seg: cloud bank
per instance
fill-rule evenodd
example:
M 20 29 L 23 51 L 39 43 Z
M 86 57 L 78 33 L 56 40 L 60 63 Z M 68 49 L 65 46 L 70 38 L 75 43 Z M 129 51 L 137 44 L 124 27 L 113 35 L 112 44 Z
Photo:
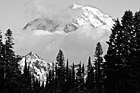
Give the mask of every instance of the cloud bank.
M 30 31 L 25 31 L 24 33 L 17 35 L 15 42 L 16 49 L 15 49 L 17 54 L 25 55 L 31 51 L 33 51 L 39 55 L 44 59 L 46 60 L 55 62 L 56 57 L 59 49 L 61 49 L 64 51 L 65 59 L 69 58 L 70 62 L 74 62 L 77 63 L 81 61 L 85 63 L 87 63 L 87 59 L 89 56 L 93 57 L 95 49 L 97 42 L 101 42 L 102 46 L 103 46 L 104 52 L 104 54 L 107 49 L 107 46 L 105 42 L 107 41 L 110 34 L 110 32 L 108 29 L 100 28 L 92 28 L 89 26 L 85 26 L 80 28 L 77 31 L 71 32 L 67 34 L 62 31 L 51 32 L 47 31 L 40 30 Z
M 81 14 L 81 10 L 74 10 L 74 11 L 69 8 L 71 7 L 70 5 L 58 7 L 54 6 L 56 5 L 54 4 L 59 2 L 56 2 L 52 4 L 47 4 L 52 2 L 48 2 L 46 5 L 46 0 L 30 0 L 33 2 L 28 2 L 27 5 L 29 4 L 30 6 L 30 8 L 29 8 L 32 12 L 34 14 L 38 16 L 44 16 L 44 15 L 48 17 L 52 20 L 53 20 L 57 21 L 60 26 L 54 31 L 46 30 L 47 29 L 43 30 L 35 29 L 34 30 L 28 29 L 21 31 L 17 36 L 16 34 L 15 41 L 16 46 L 15 49 L 16 53 L 21 55 L 25 55 L 31 51 L 32 51 L 38 54 L 42 58 L 51 62 L 53 61 L 54 62 L 56 61 L 56 57 L 59 50 L 60 49 L 62 49 L 64 53 L 65 59 L 66 61 L 67 57 L 72 64 L 72 62 L 79 63 L 81 60 L 83 63 L 87 63 L 87 60 L 89 56 L 93 57 L 95 49 L 97 42 L 101 42 L 104 52 L 105 53 L 107 49 L 107 45 L 106 42 L 108 39 L 111 31 L 109 30 L 111 29 L 104 25 L 99 27 L 95 28 L 89 24 L 88 24 L 84 26 L 80 27 L 74 31 L 68 33 L 64 32 L 62 27 L 71 22 L 72 19 L 76 17 L 80 12 Z M 52 11 L 48 10 L 51 8 L 54 8 L 53 14 Z M 45 22 L 47 21 L 43 21 L 45 23 L 41 26 L 45 26 L 46 25 Z M 60 1 L 62 0 L 58 0 Z M 42 22 L 42 18 L 41 21 Z
M 67 34 L 63 31 L 58 31 L 52 32 L 45 30 L 47 31 L 41 30 L 34 30 L 33 33 L 34 35 L 38 36 L 42 35 L 41 36 L 51 35 L 58 34 L 58 35 Z

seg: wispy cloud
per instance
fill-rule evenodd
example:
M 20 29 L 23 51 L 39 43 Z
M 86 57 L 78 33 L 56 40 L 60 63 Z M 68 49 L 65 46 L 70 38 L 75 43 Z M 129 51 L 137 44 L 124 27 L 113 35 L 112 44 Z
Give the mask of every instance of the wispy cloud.
M 63 31 L 58 31 L 52 32 L 45 30 L 47 31 L 41 30 L 35 30 L 33 31 L 34 35 L 38 36 L 42 35 L 41 36 L 51 35 L 58 34 L 58 35 L 67 34 Z

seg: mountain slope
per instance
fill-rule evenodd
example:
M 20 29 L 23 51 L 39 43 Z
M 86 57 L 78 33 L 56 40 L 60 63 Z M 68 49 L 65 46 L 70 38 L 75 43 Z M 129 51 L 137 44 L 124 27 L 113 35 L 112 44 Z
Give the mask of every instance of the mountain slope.
M 83 10 L 74 18 L 72 18 L 72 20 L 70 22 L 66 23 L 62 26 L 62 23 L 61 22 L 57 22 L 57 20 L 54 20 L 47 17 L 47 15 L 45 16 L 41 16 L 26 24 L 24 28 L 22 29 L 25 30 L 29 29 L 33 31 L 36 30 L 42 30 L 52 32 L 54 32 L 58 30 L 61 31 L 59 30 L 66 32 L 66 33 L 70 32 L 75 31 L 79 28 L 83 26 L 90 25 L 94 28 L 95 27 L 97 27 L 104 26 L 104 25 L 110 28 L 112 27 L 114 23 L 114 19 L 110 16 L 106 14 L 105 14 L 98 9 L 93 7 L 79 5 L 77 4 L 73 4 L 71 8 L 74 11 L 78 9 Z M 79 15 L 81 16 L 78 16 Z
M 41 81 L 45 81 L 46 80 L 46 76 L 49 72 L 50 69 L 51 71 L 53 64 L 42 59 L 36 54 L 34 52 L 30 52 L 30 53 L 22 57 L 22 58 L 19 62 L 19 68 L 23 74 L 23 72 L 25 64 L 25 59 L 27 63 L 27 67 L 28 65 L 30 69 L 29 69 L 31 73 L 32 74 L 36 77 L 35 78 Z
M 104 25 L 105 25 L 111 28 L 112 27 L 114 23 L 114 19 L 112 19 L 112 17 L 106 14 L 105 14 L 99 10 L 99 9 L 87 6 L 77 5 L 78 4 L 73 4 L 72 10 L 73 8 L 73 10 L 78 9 L 82 9 L 82 13 L 81 13 L 80 17 L 73 20 L 73 24 L 77 26 L 78 27 L 83 26 L 89 24 L 93 26 L 94 27 L 98 27 Z
M 47 30 L 51 32 L 55 31 L 55 29 L 56 31 L 59 26 L 60 25 L 56 22 L 52 20 L 47 17 L 42 16 L 38 18 L 37 18 L 32 21 L 28 23 L 27 23 L 23 29 L 24 30 L 26 30 L 30 28 L 30 30 L 42 30 L 46 31 Z

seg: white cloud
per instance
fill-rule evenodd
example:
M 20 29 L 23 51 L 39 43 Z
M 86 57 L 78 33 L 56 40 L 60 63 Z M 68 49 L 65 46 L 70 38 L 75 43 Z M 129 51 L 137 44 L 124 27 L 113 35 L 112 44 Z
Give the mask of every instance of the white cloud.
M 54 35 L 56 34 L 61 35 L 66 33 L 63 31 L 58 31 L 52 32 L 45 30 L 47 31 L 41 30 L 34 30 L 33 33 L 34 31 L 34 35 L 39 36 Z
M 38 36 L 43 35 L 41 36 L 48 35 L 52 35 L 54 34 L 48 31 L 40 30 L 34 30 L 33 33 L 34 31 L 34 35 Z
M 16 47 L 15 46 L 16 53 L 23 55 L 24 55 L 31 51 L 32 51 L 36 52 L 39 56 L 49 61 L 55 61 L 57 54 L 59 49 L 62 49 L 66 58 L 67 58 L 72 62 L 77 62 L 77 64 L 80 60 L 83 62 L 87 62 L 87 58 L 90 56 L 92 56 L 93 58 L 95 48 L 97 43 L 98 42 L 100 41 L 101 42 L 103 46 L 103 50 L 106 51 L 107 49 L 107 44 L 105 43 L 109 36 L 110 32 L 109 30 L 105 29 L 105 27 L 102 27 L 94 29 L 89 26 L 85 26 L 80 28 L 76 31 L 72 32 L 70 32 L 67 34 L 62 31 L 51 32 L 47 31 L 39 30 L 31 31 L 27 31 L 21 32 L 21 35 L 16 38 L 16 43 L 15 41 Z

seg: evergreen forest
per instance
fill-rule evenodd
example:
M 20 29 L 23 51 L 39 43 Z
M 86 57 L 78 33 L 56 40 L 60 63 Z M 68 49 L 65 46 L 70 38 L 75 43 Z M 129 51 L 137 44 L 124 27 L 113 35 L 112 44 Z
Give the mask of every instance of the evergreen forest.
M 7 30 L 3 40 L 2 31 L 0 34 L 0 93 L 140 93 L 140 11 L 133 13 L 131 13 L 133 12 L 129 10 L 124 12 L 124 14 L 121 19 L 116 19 L 114 25 L 111 30 L 111 34 L 109 38 L 109 41 L 105 42 L 108 44 L 108 48 L 107 52 L 104 56 L 102 46 L 100 42 L 97 43 L 96 46 L 95 52 L 93 52 L 93 56 L 95 59 L 93 62 L 90 56 L 87 61 L 87 65 L 83 64 L 80 61 L 78 65 L 71 62 L 70 63 L 68 59 L 65 59 L 63 51 L 60 49 L 57 56 L 56 57 L 56 61 L 53 65 L 53 69 L 49 71 L 49 74 L 45 77 L 47 77 L 46 81 L 41 84 L 39 80 L 35 79 L 34 75 L 31 74 L 29 70 L 30 69 L 27 65 L 26 60 L 25 62 L 24 73 L 22 74 L 20 70 L 18 68 L 18 61 L 21 59 L 15 54 L 14 49 L 14 40 L 12 31 L 9 29 Z M 69 64 L 72 63 L 72 65 Z

